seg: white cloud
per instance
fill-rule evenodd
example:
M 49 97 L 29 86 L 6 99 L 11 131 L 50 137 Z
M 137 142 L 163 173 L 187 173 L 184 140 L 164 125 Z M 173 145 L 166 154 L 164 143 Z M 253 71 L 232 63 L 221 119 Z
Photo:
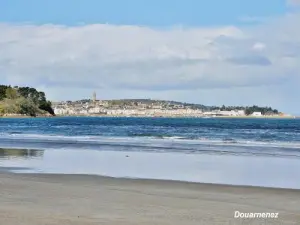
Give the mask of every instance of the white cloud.
M 277 91 L 276 96 L 281 93 L 286 98 L 278 98 L 278 105 L 293 111 L 292 104 L 288 105 L 284 102 L 288 96 L 285 86 L 299 81 L 300 60 L 300 33 L 295 28 L 300 21 L 299 14 L 292 14 L 279 18 L 269 19 L 258 25 L 242 28 L 230 26 L 226 27 L 204 28 L 181 28 L 155 29 L 147 27 L 129 26 L 119 26 L 104 24 L 85 25 L 74 27 L 52 25 L 0 24 L 0 77 L 3 82 L 19 85 L 29 85 L 39 87 L 47 91 L 48 95 L 54 99 L 70 99 L 87 97 L 94 89 L 104 98 L 139 97 L 172 98 L 181 100 L 199 102 L 206 102 L 211 100 L 211 104 L 229 104 L 240 103 L 241 96 L 248 96 L 245 103 L 267 102 L 273 98 L 268 91 L 275 87 Z M 259 98 L 251 92 L 259 89 L 261 94 Z M 206 95 L 197 98 L 195 93 Z M 216 97 L 214 93 L 223 93 Z M 228 96 L 223 92 L 232 93 Z
M 265 49 L 266 47 L 266 45 L 264 43 L 258 42 L 256 43 L 251 47 L 255 50 L 260 51 L 261 51 Z

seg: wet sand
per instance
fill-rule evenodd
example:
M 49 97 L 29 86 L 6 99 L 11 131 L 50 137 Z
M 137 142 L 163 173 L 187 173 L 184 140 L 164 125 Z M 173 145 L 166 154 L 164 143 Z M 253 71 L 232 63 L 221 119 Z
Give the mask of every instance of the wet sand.
M 299 224 L 300 218 L 300 190 L 278 189 L 250 187 L 243 187 L 207 184 L 202 184 L 168 181 L 146 180 L 135 180 L 83 175 L 12 174 L 8 173 L 0 173 L 0 225 L 7 225 L 89 225 L 93 224 L 122 225 L 134 224 L 163 225 L 206 225 L 261 224 Z M 234 219 L 234 211 L 262 213 L 266 212 L 279 213 L 278 218 L 258 219 Z

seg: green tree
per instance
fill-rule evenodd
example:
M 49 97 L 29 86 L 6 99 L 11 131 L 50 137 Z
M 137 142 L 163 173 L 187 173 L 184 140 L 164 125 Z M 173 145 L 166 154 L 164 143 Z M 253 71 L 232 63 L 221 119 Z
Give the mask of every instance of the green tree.
M 0 115 L 6 114 L 5 113 L 5 108 L 3 104 L 0 104 Z
M 18 91 L 15 89 L 10 87 L 8 88 L 7 88 L 5 93 L 6 97 L 6 98 L 11 99 L 15 99 L 19 97 Z
M 54 115 L 54 111 L 52 107 L 52 105 L 50 101 L 47 101 L 46 96 L 44 92 L 40 92 L 35 89 L 36 88 L 24 87 L 20 87 L 18 90 L 21 95 L 22 96 L 26 98 L 31 99 L 37 106 L 38 104 L 38 108 L 47 112 L 51 114 L 52 115 Z
M 18 114 L 23 114 L 31 116 L 36 116 L 39 111 L 40 111 L 33 101 L 31 99 L 27 99 L 23 97 L 22 97 L 18 99 L 16 103 L 17 107 Z
M 51 115 L 55 115 L 50 101 L 47 101 L 45 93 L 37 91 L 35 88 L 27 87 L 21 87 L 15 86 L 13 87 L 4 85 L 0 85 L 0 101 L 1 109 L 0 114 L 9 113 L 13 113 L 24 114 L 34 116 L 38 113 L 45 113 L 45 111 L 51 114 Z
M 0 101 L 4 99 L 5 97 L 6 99 L 6 91 L 8 87 L 9 86 L 4 85 L 0 85 Z
M 52 115 L 54 115 L 55 114 L 53 109 L 52 106 L 51 102 L 49 101 L 41 101 L 39 104 L 39 109 L 43 110 L 50 113 Z

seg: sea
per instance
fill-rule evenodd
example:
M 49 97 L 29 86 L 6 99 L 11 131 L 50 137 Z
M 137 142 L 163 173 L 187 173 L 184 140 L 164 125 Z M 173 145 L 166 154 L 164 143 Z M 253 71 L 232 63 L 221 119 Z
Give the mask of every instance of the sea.
M 122 118 L 98 117 L 54 117 L 52 118 L 0 118 L 0 171 L 19 173 L 83 174 L 140 179 L 175 180 L 179 181 L 209 183 L 300 189 L 300 119 L 271 119 L 259 118 L 255 119 L 221 118 L 134 118 L 126 117 Z

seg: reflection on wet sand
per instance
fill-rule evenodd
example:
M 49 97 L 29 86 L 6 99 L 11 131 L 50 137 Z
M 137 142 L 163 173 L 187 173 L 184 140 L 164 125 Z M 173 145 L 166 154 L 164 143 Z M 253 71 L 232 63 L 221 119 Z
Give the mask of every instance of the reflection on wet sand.
M 0 159 L 20 158 L 26 159 L 27 158 L 41 158 L 44 156 L 44 152 L 43 150 L 25 149 L 16 149 L 0 148 Z
M 299 173 L 300 167 L 299 158 L 258 157 L 223 155 L 168 153 L 120 151 L 71 150 L 56 149 L 46 150 L 8 149 L 2 148 L 0 151 L 0 170 L 9 172 L 20 173 L 39 173 L 62 174 L 80 174 L 97 175 L 115 177 L 127 177 L 139 179 L 173 180 L 202 183 L 212 183 L 236 185 L 261 186 L 270 187 L 300 189 Z

